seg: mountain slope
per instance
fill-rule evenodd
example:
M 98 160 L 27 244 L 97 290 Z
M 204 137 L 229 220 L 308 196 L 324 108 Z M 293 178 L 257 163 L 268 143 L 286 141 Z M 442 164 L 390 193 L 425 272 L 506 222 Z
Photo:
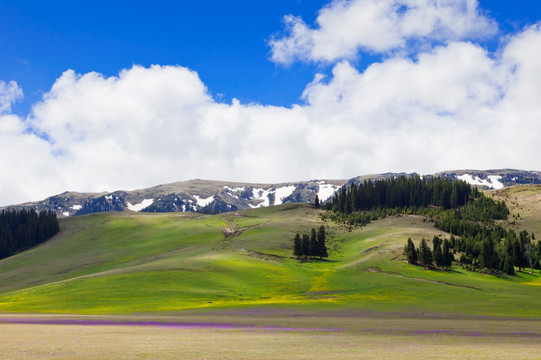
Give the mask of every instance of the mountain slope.
M 534 305 L 541 295 L 541 276 L 537 271 L 532 275 L 522 272 L 515 276 L 494 276 L 468 271 L 456 266 L 450 271 L 430 271 L 406 264 L 402 252 L 406 240 L 409 236 L 417 243 L 423 238 L 431 239 L 435 235 L 449 237 L 418 216 L 391 217 L 376 221 L 363 228 L 352 229 L 330 222 L 325 223 L 328 235 L 329 260 L 301 262 L 292 258 L 292 237 L 296 232 L 307 233 L 322 223 L 318 211 L 308 204 L 285 204 L 278 206 L 214 215 L 191 213 L 146 214 L 142 213 L 110 213 L 61 219 L 62 232 L 50 241 L 30 250 L 0 261 L 0 311 L 16 312 L 95 313 L 171 312 L 189 309 L 202 310 L 277 306 L 291 308 L 343 311 L 351 310 L 416 313 L 485 315 L 494 316 L 541 317 L 541 308 Z M 499 190 L 496 196 L 510 197 L 520 211 L 528 215 L 520 226 L 531 232 L 528 224 L 538 224 L 541 219 L 537 198 L 541 195 L 541 187 L 528 187 L 527 191 Z

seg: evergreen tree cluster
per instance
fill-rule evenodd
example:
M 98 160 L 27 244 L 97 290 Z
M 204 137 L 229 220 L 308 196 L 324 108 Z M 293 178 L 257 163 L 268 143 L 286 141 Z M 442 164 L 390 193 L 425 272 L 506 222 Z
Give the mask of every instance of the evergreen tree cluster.
M 404 252 L 410 264 L 419 264 L 425 267 L 431 267 L 435 265 L 438 267 L 447 268 L 451 266 L 453 261 L 455 260 L 451 250 L 450 242 L 446 239 L 443 240 L 437 236 L 435 236 L 432 241 L 433 247 L 431 251 L 426 240 L 422 239 L 418 248 L 415 248 L 413 241 L 409 237 L 405 247 Z
M 446 267 L 452 265 L 448 261 L 448 257 L 454 262 L 453 253 L 461 253 L 458 262 L 471 270 L 478 269 L 497 272 L 501 272 L 511 275 L 515 274 L 515 266 L 520 271 L 525 268 L 541 270 L 541 242 L 533 243 L 534 235 L 530 235 L 524 230 L 517 236 L 514 230 L 505 230 L 500 225 L 492 229 L 483 226 L 478 233 L 464 233 L 459 239 L 452 234 L 449 240 L 445 239 L 442 243 L 438 237 L 433 238 L 433 249 L 431 253 L 425 239 L 421 241 L 419 248 L 415 247 L 409 238 L 403 250 L 410 264 L 419 264 L 423 266 L 431 266 L 433 260 L 437 266 Z M 444 258 L 442 263 L 440 255 Z M 438 249 L 442 245 L 441 250 Z
M 451 210 L 438 213 L 434 218 L 434 226 L 451 234 L 450 245 L 454 252 L 462 253 L 458 262 L 473 269 L 485 269 L 491 271 L 499 271 L 512 275 L 516 266 L 520 269 L 527 267 L 537 269 L 541 268 L 539 264 L 541 257 L 541 244 L 533 245 L 532 239 L 526 231 L 521 231 L 518 236 L 512 228 L 508 230 L 498 224 L 493 223 L 497 219 L 507 219 L 509 212 L 504 202 L 496 202 L 489 198 L 483 196 L 475 201 L 458 210 Z
M 353 183 L 340 189 L 326 206 L 327 210 L 331 210 L 347 214 L 358 211 L 371 210 L 381 208 L 400 208 L 413 207 L 420 208 L 432 205 L 448 209 L 464 206 L 471 198 L 475 198 L 480 195 L 479 191 L 463 181 L 454 181 L 448 178 L 435 177 L 423 178 L 416 175 L 408 177 L 403 176 L 364 182 L 359 184 Z
M 502 229 L 491 233 L 483 232 L 472 236 L 468 234 L 463 235 L 463 237 L 455 239 L 452 237 L 456 251 L 462 253 L 460 257 L 460 262 L 473 268 L 485 269 L 504 272 L 511 275 L 515 273 L 515 266 L 520 270 L 528 268 L 532 271 L 535 269 L 541 269 L 541 242 L 533 243 L 533 233 L 531 237 L 524 229 L 517 235 L 515 231 L 511 229 L 509 230 Z
M 326 245 L 326 239 L 325 228 L 322 224 L 316 234 L 315 228 L 312 228 L 310 235 L 297 233 L 293 239 L 293 243 L 294 245 L 293 249 L 294 255 L 298 258 L 310 258 L 319 257 L 320 259 L 324 257 L 328 257 Z
M 42 211 L 38 213 L 33 209 L 28 211 L 24 210 L 14 210 L 2 211 L 0 214 L 0 259 L 8 257 L 22 250 L 30 248 L 45 241 L 59 232 L 59 224 L 55 213 L 51 211 Z

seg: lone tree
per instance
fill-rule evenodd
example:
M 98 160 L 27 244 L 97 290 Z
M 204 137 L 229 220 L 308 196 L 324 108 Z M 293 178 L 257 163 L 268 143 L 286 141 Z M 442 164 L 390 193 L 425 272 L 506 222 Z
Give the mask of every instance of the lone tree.
M 415 248 L 415 246 L 411 238 L 408 238 L 407 244 L 406 245 L 404 249 L 404 252 L 407 258 L 408 262 L 408 263 L 413 264 L 417 263 L 418 257 L 417 252 Z
M 314 203 L 315 207 L 315 208 L 319 208 L 320 207 L 320 203 L 318 195 L 316 194 Z

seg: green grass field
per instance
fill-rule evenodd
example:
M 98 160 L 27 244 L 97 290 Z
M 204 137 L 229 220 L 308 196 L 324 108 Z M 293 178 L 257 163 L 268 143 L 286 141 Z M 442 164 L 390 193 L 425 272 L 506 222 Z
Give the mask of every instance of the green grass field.
M 196 214 L 169 213 L 165 214 L 111 213 L 62 219 L 61 233 L 46 243 L 0 262 L 0 312 L 99 314 L 170 313 L 188 311 L 206 312 L 224 309 L 267 308 L 338 312 L 359 311 L 380 313 L 447 314 L 532 318 L 541 317 L 541 307 L 536 305 L 541 295 L 541 278 L 539 273 L 520 273 L 516 276 L 494 276 L 466 271 L 458 267 L 448 271 L 425 270 L 405 263 L 402 250 L 408 236 L 418 242 L 422 237 L 430 239 L 436 234 L 445 235 L 420 217 L 408 216 L 387 218 L 351 231 L 338 224 L 326 223 L 330 259 L 301 262 L 292 258 L 292 237 L 297 232 L 307 232 L 322 224 L 318 211 L 307 205 L 288 204 L 280 206 L 211 216 Z M 524 213 L 525 224 L 534 228 L 539 225 L 534 212 L 523 208 L 539 205 L 533 200 L 541 190 L 522 193 L 523 199 L 515 198 Z M 226 227 L 242 231 L 237 237 L 226 237 L 223 232 Z

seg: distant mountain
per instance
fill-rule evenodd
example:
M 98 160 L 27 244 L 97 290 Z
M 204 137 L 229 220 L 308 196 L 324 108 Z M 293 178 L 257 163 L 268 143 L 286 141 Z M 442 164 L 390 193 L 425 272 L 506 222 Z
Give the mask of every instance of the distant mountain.
M 537 171 L 529 171 L 509 169 L 502 169 L 498 170 L 467 170 L 447 171 L 434 174 L 437 176 L 446 176 L 455 179 L 463 180 L 472 185 L 476 185 L 486 189 L 498 189 L 516 185 L 541 184 L 541 172 Z
M 276 205 L 284 203 L 314 202 L 316 193 L 321 201 L 328 199 L 341 186 L 348 180 L 316 180 L 277 184 L 257 184 L 200 180 L 199 179 L 156 186 L 151 188 L 131 191 L 121 191 L 98 193 L 88 193 L 66 192 L 40 201 L 5 207 L 6 208 L 46 210 L 55 211 L 59 217 L 63 217 L 111 211 L 160 212 L 179 212 L 196 211 L 210 214 Z
M 478 187 L 482 189 L 499 189 L 510 186 L 532 184 L 541 184 L 541 172 L 535 171 L 530 171 L 507 169 L 501 169 L 499 170 L 463 170 L 445 171 L 433 174 L 418 175 L 425 177 L 431 176 L 448 177 L 454 180 L 462 180 L 470 184 Z M 416 175 L 416 173 L 382 173 L 384 174 L 366 175 L 360 176 L 349 180 L 348 183 L 355 182 L 362 182 L 366 180 L 383 179 L 392 177 Z
M 349 180 L 315 180 L 276 184 L 257 184 L 200 180 L 192 180 L 156 186 L 151 188 L 131 191 L 121 191 L 98 193 L 88 193 L 66 192 L 40 201 L 5 207 L 4 208 L 47 210 L 55 211 L 59 217 L 63 217 L 111 211 L 160 212 L 181 212 L 192 211 L 212 214 L 281 204 L 286 203 L 314 202 L 316 194 L 322 202 L 331 197 L 338 188 L 347 183 L 401 176 L 409 176 L 416 173 L 384 173 L 356 177 Z M 541 172 L 505 169 L 500 170 L 463 170 L 447 171 L 421 176 L 441 176 L 462 180 L 484 189 L 498 189 L 509 186 L 525 184 L 541 184 Z

